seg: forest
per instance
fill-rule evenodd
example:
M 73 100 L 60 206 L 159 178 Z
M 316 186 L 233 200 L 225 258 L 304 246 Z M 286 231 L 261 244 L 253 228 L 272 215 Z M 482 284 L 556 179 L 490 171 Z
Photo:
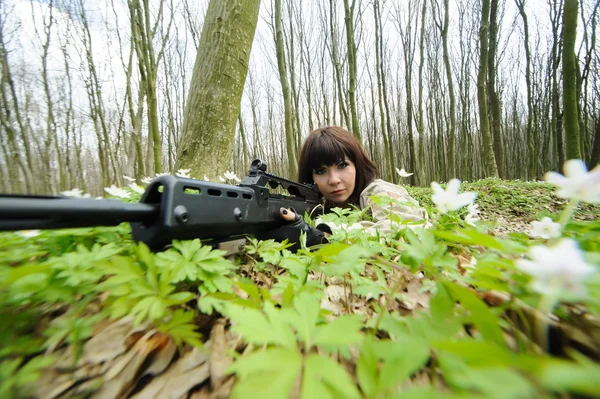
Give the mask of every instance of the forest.
M 585 0 L 0 0 L 0 398 L 212 399 L 223 398 L 479 399 L 600 398 L 600 54 L 597 39 L 600 2 Z M 332 172 L 358 187 L 363 178 L 349 161 L 309 169 L 317 188 L 296 183 L 299 149 L 313 128 L 342 125 L 346 139 L 358 140 L 379 169 L 381 191 L 362 190 L 360 204 L 350 201 L 350 190 L 319 191 Z M 283 196 L 255 162 L 254 175 L 241 179 L 258 157 L 291 194 Z M 281 205 L 295 202 L 305 214 L 284 222 Z M 273 239 L 277 229 L 295 229 L 295 238 Z M 321 215 L 308 214 L 326 199 L 331 201 Z
M 258 13 L 240 104 L 227 111 L 228 119 L 217 126 L 184 124 L 193 81 L 194 65 L 203 62 L 200 41 L 208 1 L 171 1 L 1 0 L 0 53 L 2 64 L 0 191 L 55 194 L 75 188 L 100 196 L 104 187 L 124 185 L 123 175 L 137 179 L 188 168 L 195 175 L 213 179 L 228 170 L 243 176 L 253 158 L 265 159 L 273 173 L 294 178 L 296 153 L 309 131 L 323 125 L 343 125 L 359 137 L 386 179 L 397 182 L 396 167 L 415 173 L 407 183 L 425 187 L 433 180 L 474 180 L 486 177 L 532 180 L 540 179 L 546 170 L 558 170 L 567 158 L 583 158 L 592 169 L 600 155 L 599 5 L 596 1 L 528 0 L 378 0 L 314 1 L 303 4 L 291 1 L 265 1 L 246 11 Z M 194 146 L 188 157 L 186 145 L 200 129 L 204 137 L 215 136 L 218 152 Z

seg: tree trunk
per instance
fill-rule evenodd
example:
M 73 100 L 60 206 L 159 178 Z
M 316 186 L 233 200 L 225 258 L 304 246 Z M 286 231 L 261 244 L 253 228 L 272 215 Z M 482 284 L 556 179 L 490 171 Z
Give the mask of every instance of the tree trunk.
M 381 132 L 384 142 L 385 165 L 387 165 L 387 176 L 391 178 L 392 182 L 396 183 L 400 177 L 395 174 L 395 161 L 394 157 L 395 153 L 391 143 L 390 136 L 391 129 L 390 128 L 388 107 L 385 97 L 387 93 L 384 93 L 386 85 L 385 81 L 384 68 L 382 57 L 382 31 L 380 13 L 379 0 L 374 0 L 373 4 L 374 10 L 375 36 L 376 73 L 377 81 L 377 90 Z M 384 104 L 386 108 L 384 111 Z
M 477 95 L 479 112 L 480 128 L 480 132 L 482 139 L 482 156 L 484 173 L 486 177 L 498 177 L 498 171 L 493 148 L 492 137 L 490 131 L 488 111 L 488 99 L 486 87 L 486 80 L 488 64 L 488 37 L 490 9 L 490 0 L 482 0 L 482 9 L 479 33 L 480 52 L 479 55 L 479 67 L 477 79 Z
M 533 128 L 532 124 L 533 120 L 533 91 L 531 75 L 531 57 L 529 43 L 528 17 L 525 11 L 525 0 L 515 0 L 517 6 L 521 17 L 523 21 L 526 70 L 525 77 L 527 89 L 527 107 L 528 111 L 527 128 L 527 157 L 529 160 L 526 176 L 528 178 L 533 178 L 537 176 L 536 164 L 537 156 L 537 148 L 534 144 L 533 132 Z
M 499 97 L 496 88 L 496 54 L 498 26 L 497 16 L 498 12 L 498 0 L 491 0 L 490 9 L 490 22 L 489 37 L 488 60 L 488 74 L 487 91 L 490 108 L 490 129 L 492 134 L 494 154 L 499 177 L 506 178 L 504 155 L 504 144 L 501 129 L 502 125 L 501 116 L 501 106 Z
M 279 80 L 281 85 L 284 104 L 284 125 L 286 141 L 286 146 L 288 157 L 288 170 L 289 176 L 295 176 L 297 167 L 296 154 L 297 149 L 293 125 L 293 112 L 291 95 L 288 81 L 286 59 L 283 40 L 282 23 L 281 0 L 275 0 L 274 6 L 275 8 L 274 17 L 276 53 L 279 76 Z
M 564 121 L 566 142 L 566 153 L 567 159 L 581 159 L 581 154 L 579 132 L 579 114 L 577 93 L 577 61 L 575 53 L 575 45 L 577 25 L 578 0 L 565 0 L 563 15 L 563 96 Z
M 230 167 L 236 123 L 240 110 L 242 93 L 248 69 L 249 57 L 258 17 L 260 0 L 210 0 L 203 25 L 200 43 L 193 72 L 182 130 L 182 140 L 175 169 L 190 168 L 192 175 L 213 178 Z
M 427 0 L 423 0 L 419 49 L 420 56 L 418 74 L 418 104 L 417 127 L 419 140 L 418 149 L 418 159 L 417 168 L 413 171 L 417 177 L 417 184 L 420 185 L 425 181 L 425 150 L 424 148 L 425 142 L 423 108 L 423 70 L 425 59 L 425 28 L 427 5 Z
M 361 139 L 360 127 L 357 110 L 355 93 L 356 89 L 356 80 L 357 76 L 356 69 L 356 47 L 354 37 L 354 16 L 355 0 L 352 0 L 352 4 L 350 6 L 348 0 L 344 0 L 345 22 L 348 53 L 347 57 L 349 76 L 348 99 L 351 116 L 351 130 L 355 137 L 360 141 Z
M 455 158 L 456 144 L 455 146 L 456 130 L 456 100 L 454 90 L 453 78 L 448 48 L 449 7 L 449 3 L 448 0 L 444 0 L 444 15 L 443 23 L 441 26 L 441 34 L 443 50 L 443 59 L 447 82 L 450 107 L 449 113 L 450 121 L 450 127 L 448 131 L 448 150 L 447 148 L 448 158 L 447 166 L 448 172 L 448 176 L 454 177 L 457 176 L 457 171 Z

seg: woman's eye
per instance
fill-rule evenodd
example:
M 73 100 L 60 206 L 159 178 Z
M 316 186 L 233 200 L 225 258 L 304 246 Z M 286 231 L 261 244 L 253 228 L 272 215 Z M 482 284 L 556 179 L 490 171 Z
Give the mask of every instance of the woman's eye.
M 319 175 L 325 174 L 325 168 L 318 168 L 313 171 L 314 174 Z
M 343 161 L 339 163 L 338 166 L 339 169 L 343 169 L 349 165 L 346 161 Z

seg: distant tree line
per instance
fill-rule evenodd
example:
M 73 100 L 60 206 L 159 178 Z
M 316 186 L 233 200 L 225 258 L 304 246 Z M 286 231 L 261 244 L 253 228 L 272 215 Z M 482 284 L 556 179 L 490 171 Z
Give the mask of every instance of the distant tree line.
M 323 0 L 304 2 L 289 0 L 106 0 L 98 3 L 81 0 L 0 0 L 0 192 L 56 193 L 76 187 L 99 196 L 110 185 L 125 185 L 124 175 L 138 179 L 187 167 L 195 177 L 213 179 L 228 169 L 244 175 L 252 158 L 266 159 L 270 171 L 294 179 L 297 152 L 309 131 L 322 125 L 342 125 L 356 135 L 379 166 L 382 177 L 398 183 L 397 167 L 415 173 L 407 182 L 414 185 L 428 185 L 430 181 L 470 180 L 493 176 L 510 179 L 538 179 L 548 170 L 559 170 L 566 159 L 583 158 L 591 169 L 600 159 L 600 50 L 597 38 L 600 3 L 594 0 Z

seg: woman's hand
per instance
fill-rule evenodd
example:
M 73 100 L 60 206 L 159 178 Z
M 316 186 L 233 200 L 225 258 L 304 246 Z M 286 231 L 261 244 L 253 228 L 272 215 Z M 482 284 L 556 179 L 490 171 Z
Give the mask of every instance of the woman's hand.
M 277 241 L 282 241 L 286 239 L 291 243 L 296 244 L 289 249 L 295 252 L 300 248 L 299 239 L 302 232 L 306 232 L 306 245 L 311 246 L 328 242 L 324 232 L 307 224 L 300 215 L 295 212 L 294 208 L 282 208 L 280 210 L 280 215 L 287 223 L 280 227 L 268 233 L 269 238 L 275 239 Z
M 296 214 L 293 210 L 293 208 L 282 208 L 284 207 L 280 208 L 280 214 L 284 220 L 288 221 L 292 221 L 295 219 L 296 215 Z

